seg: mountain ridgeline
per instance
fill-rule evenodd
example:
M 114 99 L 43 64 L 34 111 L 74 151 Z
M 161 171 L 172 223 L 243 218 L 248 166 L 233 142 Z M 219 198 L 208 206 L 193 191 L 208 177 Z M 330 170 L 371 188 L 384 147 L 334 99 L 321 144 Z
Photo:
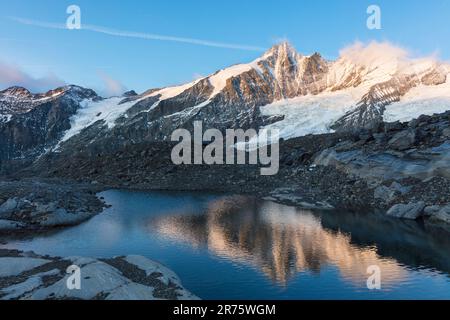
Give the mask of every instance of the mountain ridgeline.
M 235 65 L 218 71 L 211 75 L 180 86 L 149 90 L 140 94 L 129 92 L 121 97 L 101 98 L 92 90 L 74 86 L 68 86 L 50 91 L 44 94 L 33 94 L 24 88 L 12 87 L 0 92 L 0 170 L 10 170 L 28 165 L 44 155 L 63 153 L 67 154 L 113 152 L 123 147 L 144 142 L 170 141 L 171 133 L 178 128 L 193 129 L 193 121 L 203 121 L 203 129 L 216 128 L 220 130 L 242 128 L 282 127 L 287 128 L 302 126 L 293 115 L 307 105 L 312 111 L 308 111 L 308 124 L 315 130 L 290 132 L 282 137 L 289 138 L 303 135 L 341 131 L 371 130 L 388 120 L 409 120 L 424 114 L 434 114 L 438 103 L 441 112 L 450 109 L 450 96 L 449 65 L 430 59 L 402 59 L 377 57 L 365 58 L 343 55 L 335 61 L 325 60 L 318 52 L 308 56 L 300 54 L 289 43 L 282 43 L 273 47 L 252 63 Z M 317 109 L 326 116 L 314 116 Z M 413 91 L 427 92 L 422 96 Z M 272 112 L 281 106 L 280 112 Z

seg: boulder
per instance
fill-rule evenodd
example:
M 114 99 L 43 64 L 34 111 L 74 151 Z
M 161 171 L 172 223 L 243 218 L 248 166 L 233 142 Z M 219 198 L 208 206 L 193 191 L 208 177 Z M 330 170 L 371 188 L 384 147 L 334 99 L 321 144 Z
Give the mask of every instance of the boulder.
M 0 222 L 0 232 L 5 231 L 11 231 L 20 229 L 24 228 L 24 224 L 23 224 L 19 222 L 9 220 L 5 220 L 1 219 Z
M 416 220 L 422 216 L 424 208 L 425 208 L 425 203 L 421 201 L 422 202 L 413 202 L 406 204 L 397 204 L 390 208 L 387 213 L 388 216 L 404 219 Z
M 450 223 L 450 204 L 448 205 L 443 207 L 438 211 L 431 214 L 430 219 L 436 221 L 440 221 L 448 223 Z
M 0 206 L 0 218 L 9 218 L 14 211 L 17 207 L 19 202 L 17 198 L 10 198 Z
M 401 131 L 397 133 L 390 139 L 388 143 L 389 147 L 393 149 L 402 151 L 410 148 L 414 145 L 416 138 L 416 136 L 415 131 L 410 129 L 411 130 L 407 130 Z
M 434 215 L 441 210 L 441 206 L 437 205 L 432 205 L 434 206 L 428 206 L 424 208 L 424 216 L 426 217 L 430 217 Z
M 76 225 L 86 220 L 87 220 L 93 216 L 93 214 L 85 212 L 81 212 L 73 213 L 68 212 L 63 208 L 58 208 L 58 209 L 40 218 L 39 225 L 43 227 L 47 227 L 67 226 Z

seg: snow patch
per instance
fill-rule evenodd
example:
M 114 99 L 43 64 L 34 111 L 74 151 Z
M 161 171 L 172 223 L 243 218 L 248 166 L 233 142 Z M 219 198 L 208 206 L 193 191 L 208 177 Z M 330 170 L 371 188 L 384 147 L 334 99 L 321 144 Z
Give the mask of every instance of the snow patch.
M 351 91 L 342 91 L 340 92 L 328 92 L 317 95 L 309 95 L 301 97 L 279 101 L 260 108 L 262 114 L 268 116 L 281 115 L 285 116 L 284 120 L 269 125 L 264 127 L 266 129 L 277 129 L 280 133 L 280 138 L 288 139 L 303 136 L 310 134 L 320 134 L 332 132 L 330 126 L 347 112 L 356 106 L 359 96 L 353 95 Z
M 386 122 L 393 122 L 397 121 L 404 122 L 408 122 L 422 115 L 432 115 L 436 113 L 442 113 L 450 109 L 450 81 L 447 80 L 447 82 L 443 84 L 435 86 L 429 86 L 421 85 L 410 90 L 400 101 L 387 106 L 382 119 Z M 450 75 L 447 76 L 449 79 Z
M 114 98 L 105 99 L 100 101 L 84 100 L 80 103 L 81 107 L 74 116 L 71 117 L 71 128 L 65 132 L 65 134 L 60 143 L 68 140 L 72 137 L 80 133 L 83 129 L 88 127 L 98 121 L 104 121 L 105 125 L 110 129 L 114 127 L 116 120 L 127 110 L 138 101 L 133 101 L 121 104 L 120 103 L 123 99 L 123 97 L 112 97 Z
M 224 89 L 226 85 L 227 80 L 233 77 L 235 77 L 245 72 L 251 71 L 256 63 L 251 63 L 249 64 L 240 64 L 232 66 L 228 68 L 224 69 L 209 77 L 209 81 L 214 88 L 213 92 L 210 97 L 213 97 L 220 93 Z
M 184 117 L 188 117 L 198 110 L 210 104 L 211 100 L 207 100 L 197 105 L 190 108 L 187 108 L 175 113 L 169 114 L 171 115 L 164 116 L 164 118 L 168 118 L 176 116 Z
M 150 96 L 154 96 L 161 95 L 160 100 L 160 101 L 172 98 L 179 95 L 185 91 L 189 89 L 199 82 L 202 79 L 198 79 L 198 80 L 185 84 L 177 86 L 169 87 L 164 88 L 160 90 L 158 90 L 149 95 Z

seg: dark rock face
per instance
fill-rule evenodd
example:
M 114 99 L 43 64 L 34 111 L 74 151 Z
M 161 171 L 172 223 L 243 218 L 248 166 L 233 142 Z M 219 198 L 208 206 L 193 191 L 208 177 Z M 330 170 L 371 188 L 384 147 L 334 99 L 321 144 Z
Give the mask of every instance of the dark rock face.
M 447 71 L 443 70 L 440 66 L 436 66 L 420 78 L 420 74 L 400 75 L 395 75 L 389 80 L 385 82 L 377 84 L 371 87 L 369 91 L 360 101 L 355 109 L 350 111 L 333 124 L 332 128 L 336 130 L 359 130 L 363 128 L 372 129 L 376 127 L 383 122 L 383 115 L 387 105 L 400 101 L 405 94 L 413 88 L 421 84 L 428 86 L 438 85 L 446 82 L 447 78 Z
M 396 134 L 389 140 L 388 144 L 390 148 L 401 151 L 404 150 L 411 148 L 414 144 L 416 140 L 416 134 L 414 130 L 403 130 L 405 131 L 401 131 Z
M 74 115 L 80 107 L 81 100 L 87 99 L 98 98 L 94 91 L 74 86 L 71 86 L 51 91 L 44 95 L 33 95 L 24 89 L 11 88 L 0 93 L 0 102 L 3 98 L 2 107 L 5 112 L 9 112 L 10 120 L 6 122 L 0 122 L 0 171 L 11 169 L 18 165 L 23 165 L 29 163 L 35 159 L 45 151 L 55 146 L 62 136 L 63 132 L 70 128 L 70 117 Z
M 407 93 L 410 89 L 418 84 L 418 80 L 413 76 L 405 76 L 401 77 L 396 77 L 386 82 L 372 86 L 369 91 L 361 100 L 358 104 L 356 109 L 349 112 L 340 119 L 332 126 L 333 129 L 340 130 L 358 130 L 362 128 L 371 129 L 383 122 L 383 115 L 386 106 L 394 102 L 400 101 L 400 98 Z
M 0 91 L 0 114 L 6 115 L 7 114 L 12 114 L 23 113 L 31 109 L 33 105 L 33 95 L 25 88 L 15 86 L 2 91 Z M 38 99 L 38 97 L 35 98 Z
M 139 95 L 133 90 L 129 90 L 131 91 L 128 91 L 124 93 L 123 94 L 124 97 L 131 97 Z
M 444 71 L 438 70 L 432 70 L 421 78 L 421 82 L 426 85 L 437 85 L 445 83 L 447 79 L 446 80 L 447 76 Z

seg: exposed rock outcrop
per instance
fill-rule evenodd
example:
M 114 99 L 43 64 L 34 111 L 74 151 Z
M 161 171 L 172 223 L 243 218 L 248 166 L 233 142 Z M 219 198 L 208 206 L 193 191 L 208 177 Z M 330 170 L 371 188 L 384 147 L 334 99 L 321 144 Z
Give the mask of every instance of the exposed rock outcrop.
M 422 216 L 423 212 L 423 210 L 425 207 L 425 203 L 423 202 L 417 202 L 419 203 L 397 204 L 395 205 L 388 210 L 387 215 L 392 217 L 406 219 L 415 220 Z
M 43 257 L 32 253 L 25 253 L 17 251 L 0 250 L 0 299 L 5 300 L 65 300 L 69 299 L 96 300 L 159 300 L 163 299 L 178 300 L 199 299 L 182 287 L 180 279 L 175 273 L 158 263 L 141 256 L 135 256 L 117 257 L 109 259 L 98 259 L 77 257 L 57 258 L 47 256 Z M 70 278 L 73 274 L 72 265 L 78 268 L 80 277 L 79 288 L 67 285 L 71 283 Z
M 88 219 L 101 212 L 105 206 L 104 202 L 96 197 L 95 192 L 95 186 L 87 185 L 78 185 L 71 183 L 63 183 L 60 181 L 42 182 L 34 180 L 25 180 L 20 182 L 14 181 L 4 182 L 0 182 L 0 233 L 10 235 L 14 233 L 36 231 L 63 226 L 69 226 L 78 224 Z

